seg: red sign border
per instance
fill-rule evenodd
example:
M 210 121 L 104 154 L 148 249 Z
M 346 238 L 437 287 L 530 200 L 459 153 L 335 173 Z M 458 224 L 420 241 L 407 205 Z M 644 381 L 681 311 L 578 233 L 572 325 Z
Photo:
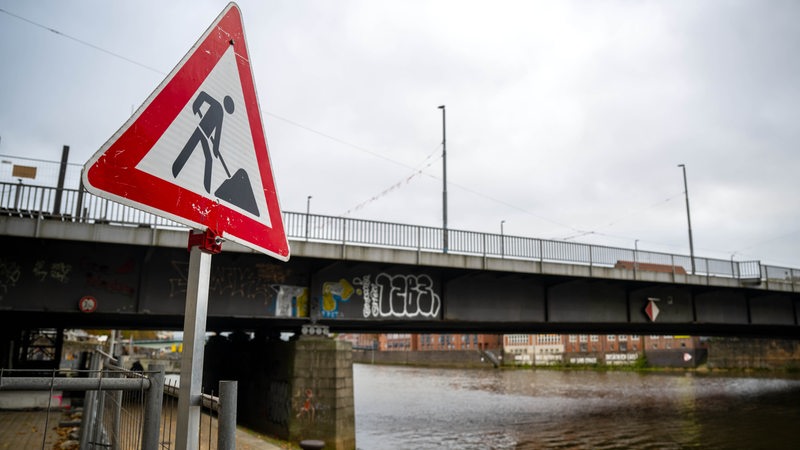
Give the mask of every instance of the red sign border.
M 79 310 L 84 313 L 90 313 L 95 312 L 98 306 L 98 303 L 95 297 L 90 295 L 82 296 L 79 302 Z M 86 307 L 84 302 L 89 302 L 90 307 Z
M 101 148 L 85 165 L 83 180 L 87 190 L 95 194 L 175 221 L 199 229 L 207 228 L 226 239 L 236 242 L 284 261 L 289 259 L 289 251 L 273 176 L 240 11 L 237 5 L 230 3 L 192 48 L 138 110 Z M 192 97 L 231 45 L 233 45 L 248 119 L 271 226 L 250 217 L 192 191 L 137 169 L 137 165 L 153 147 Z

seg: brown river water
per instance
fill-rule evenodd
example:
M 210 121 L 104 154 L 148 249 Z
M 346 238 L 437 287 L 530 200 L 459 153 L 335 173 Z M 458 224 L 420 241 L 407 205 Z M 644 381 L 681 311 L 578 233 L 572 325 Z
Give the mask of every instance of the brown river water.
M 355 364 L 354 377 L 357 447 L 362 450 L 405 449 L 800 449 L 800 377 L 701 374 L 690 372 L 641 373 L 618 371 L 486 370 L 416 368 Z

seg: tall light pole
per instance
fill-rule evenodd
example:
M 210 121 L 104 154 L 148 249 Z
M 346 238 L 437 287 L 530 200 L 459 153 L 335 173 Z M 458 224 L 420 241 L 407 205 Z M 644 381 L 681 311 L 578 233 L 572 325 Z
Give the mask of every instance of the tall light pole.
M 686 207 L 688 226 L 688 230 L 690 250 L 691 268 L 691 272 L 694 276 L 695 272 L 695 263 L 693 243 L 691 222 L 688 189 L 686 170 L 685 164 L 680 164 L 677 166 L 682 168 L 683 176 L 685 199 L 686 203 Z
M 448 254 L 448 240 L 447 217 L 447 186 L 446 141 L 446 120 L 445 105 L 442 105 L 437 108 L 442 110 L 442 134 L 443 138 L 442 142 L 443 150 L 442 154 L 443 164 L 443 252 Z
M 505 220 L 501 220 L 500 224 L 501 238 L 501 257 L 504 257 L 504 226 Z
M 312 197 L 310 194 L 307 198 L 306 218 L 305 235 L 306 241 L 308 241 L 309 231 L 310 209 L 310 204 Z

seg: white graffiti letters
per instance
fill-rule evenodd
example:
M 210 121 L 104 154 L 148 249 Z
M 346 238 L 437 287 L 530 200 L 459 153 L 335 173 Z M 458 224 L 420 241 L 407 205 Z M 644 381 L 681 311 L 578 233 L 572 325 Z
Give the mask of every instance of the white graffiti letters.
M 9 287 L 15 287 L 21 276 L 21 269 L 18 263 L 12 261 L 8 261 L 4 259 L 0 259 L 0 288 L 3 294 L 7 293 Z
M 364 303 L 363 312 L 364 317 L 386 318 L 438 317 L 441 306 L 440 296 L 434 291 L 434 282 L 427 274 L 417 275 L 391 275 L 384 273 L 379 273 L 373 282 L 369 274 L 354 280 L 354 284 L 362 286 Z

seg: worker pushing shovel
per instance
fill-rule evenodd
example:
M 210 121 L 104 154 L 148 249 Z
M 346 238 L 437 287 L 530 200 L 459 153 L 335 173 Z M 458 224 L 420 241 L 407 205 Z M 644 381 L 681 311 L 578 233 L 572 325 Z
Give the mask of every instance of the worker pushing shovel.
M 173 176 L 177 177 L 196 147 L 200 142 L 205 158 L 205 166 L 203 182 L 206 192 L 211 193 L 212 149 L 209 145 L 209 140 L 213 148 L 213 156 L 219 159 L 228 177 L 232 177 L 219 150 L 223 118 L 223 106 L 206 92 L 202 90 L 193 103 L 192 108 L 193 113 L 201 118 L 201 121 L 172 165 Z M 225 96 L 223 101 L 225 111 L 231 115 L 234 111 L 234 102 L 230 96 Z M 204 115 L 200 109 L 204 104 L 208 104 L 208 109 Z
M 192 112 L 201 118 L 196 128 L 172 165 L 172 173 L 175 179 L 182 170 L 199 143 L 202 147 L 205 159 L 204 168 L 203 185 L 207 193 L 211 193 L 211 185 L 213 158 L 219 159 L 228 177 L 213 194 L 259 217 L 259 212 L 247 173 L 242 167 L 232 176 L 220 152 L 220 145 L 224 113 L 233 114 L 235 108 L 233 99 L 229 96 L 225 96 L 222 104 L 206 92 L 202 90 L 192 104 Z M 208 105 L 204 114 L 201 109 L 204 105 Z

